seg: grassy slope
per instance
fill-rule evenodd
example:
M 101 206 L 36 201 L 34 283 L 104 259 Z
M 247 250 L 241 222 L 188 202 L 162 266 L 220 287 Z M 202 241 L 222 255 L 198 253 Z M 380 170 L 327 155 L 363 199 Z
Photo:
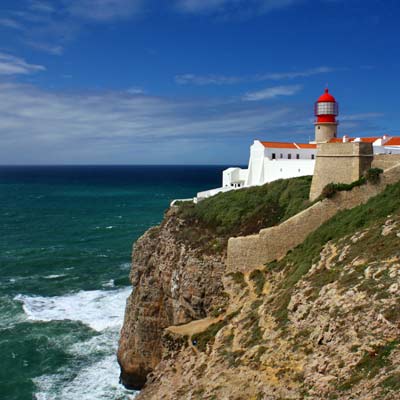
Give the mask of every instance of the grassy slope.
M 286 278 L 282 282 L 280 295 L 274 299 L 275 311 L 275 316 L 280 322 L 285 322 L 287 317 L 287 306 L 294 288 L 297 283 L 310 269 L 314 261 L 318 259 L 321 251 L 324 245 L 331 240 L 335 241 L 376 224 L 383 223 L 388 215 L 400 212 L 400 182 L 396 184 L 388 186 L 384 192 L 372 198 L 365 204 L 349 210 L 341 211 L 311 234 L 307 238 L 303 243 L 287 254 L 285 258 L 278 262 L 271 263 L 266 267 L 284 271 Z M 378 258 L 384 258 L 386 252 L 393 254 L 393 249 L 388 240 L 381 237 L 372 235 L 374 237 L 364 239 L 357 248 L 360 255 L 365 251 Z M 324 278 L 332 280 L 336 279 L 336 275 Z
M 190 241 L 192 245 L 202 248 L 214 248 L 218 252 L 229 237 L 234 236 L 258 233 L 260 229 L 275 225 L 296 214 L 309 206 L 308 197 L 311 184 L 311 176 L 276 181 L 262 186 L 238 190 L 219 194 L 211 198 L 202 201 L 196 205 L 184 203 L 179 206 L 178 214 L 185 223 L 181 233 L 182 238 Z

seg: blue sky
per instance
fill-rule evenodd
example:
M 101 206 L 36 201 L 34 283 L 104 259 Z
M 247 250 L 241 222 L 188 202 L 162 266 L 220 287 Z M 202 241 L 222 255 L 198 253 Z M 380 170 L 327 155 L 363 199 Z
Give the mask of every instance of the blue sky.
M 313 137 L 313 103 L 327 84 L 340 103 L 340 134 L 368 136 L 385 134 L 400 135 L 397 94 L 400 90 L 399 72 L 400 68 L 400 3 L 394 0 L 68 0 L 0 0 L 0 164 L 242 164 L 247 162 L 250 145 L 254 139 L 306 141 Z

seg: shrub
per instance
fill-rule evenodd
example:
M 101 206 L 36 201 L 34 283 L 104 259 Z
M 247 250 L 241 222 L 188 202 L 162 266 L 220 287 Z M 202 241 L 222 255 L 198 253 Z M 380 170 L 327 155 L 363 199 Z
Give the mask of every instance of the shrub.
M 364 176 L 359 179 L 349 184 L 341 183 L 330 183 L 325 186 L 320 197 L 323 198 L 331 198 L 334 196 L 336 192 L 343 191 L 350 191 L 355 187 L 361 186 L 365 184 L 367 180 Z
M 369 183 L 374 184 L 378 184 L 380 180 L 380 174 L 383 173 L 383 170 L 379 168 L 371 168 L 365 172 L 365 178 Z
M 335 195 L 337 191 L 336 186 L 334 183 L 328 183 L 324 188 L 321 194 L 321 197 L 324 198 L 331 198 Z
M 231 277 L 235 284 L 243 288 L 247 287 L 243 273 L 239 271 L 235 271 L 237 272 L 233 272 L 226 275 L 230 277 Z
M 255 291 L 258 297 L 259 296 L 262 294 L 264 288 L 265 282 L 265 273 L 262 271 L 257 269 L 257 270 L 252 271 L 250 275 L 250 279 L 254 282 L 255 287 Z

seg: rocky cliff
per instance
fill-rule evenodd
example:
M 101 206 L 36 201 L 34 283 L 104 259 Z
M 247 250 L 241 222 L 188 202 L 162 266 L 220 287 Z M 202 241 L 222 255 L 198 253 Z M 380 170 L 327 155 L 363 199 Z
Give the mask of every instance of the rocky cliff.
M 190 241 L 181 234 L 185 227 L 186 221 L 180 218 L 174 211 L 170 209 L 161 225 L 147 231 L 134 245 L 130 278 L 135 289 L 128 299 L 125 313 L 125 317 L 119 345 L 118 358 L 121 368 L 121 379 L 126 386 L 135 389 L 143 388 L 147 376 L 160 362 L 162 353 L 161 338 L 163 330 L 169 326 L 183 324 L 192 320 L 200 319 L 211 313 L 214 307 L 224 302 L 221 277 L 224 271 L 224 252 L 206 254 L 197 247 L 191 247 Z
M 400 385 L 400 183 L 391 186 L 364 205 L 338 213 L 314 232 L 301 244 L 283 258 L 248 272 L 225 272 L 224 267 L 224 240 L 215 245 L 215 230 L 208 231 L 197 213 L 197 219 L 187 219 L 188 213 L 170 211 L 161 226 L 148 231 L 135 247 L 131 277 L 135 289 L 128 302 L 124 327 L 121 336 L 119 355 L 124 382 L 132 387 L 142 387 L 148 372 L 146 383 L 138 398 L 143 399 L 363 399 L 399 399 Z M 307 206 L 305 202 L 284 203 L 288 193 L 284 194 L 273 208 L 278 211 L 275 219 L 261 218 L 263 226 L 272 225 Z M 240 215 L 241 230 L 252 231 L 243 221 L 249 221 L 256 230 L 254 215 Z M 234 223 L 229 229 L 237 230 Z

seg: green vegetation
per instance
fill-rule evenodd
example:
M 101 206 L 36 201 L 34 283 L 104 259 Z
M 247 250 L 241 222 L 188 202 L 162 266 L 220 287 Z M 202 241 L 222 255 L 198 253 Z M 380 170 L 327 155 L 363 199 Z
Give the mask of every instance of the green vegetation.
M 229 368 L 236 368 L 240 365 L 241 361 L 241 358 L 245 352 L 246 351 L 240 350 L 234 352 L 225 350 L 221 352 L 221 355 L 225 358 L 228 363 Z
M 248 313 L 246 318 L 244 322 L 243 328 L 250 333 L 243 345 L 248 348 L 253 347 L 259 344 L 262 340 L 263 335 L 263 331 L 259 325 L 259 317 L 258 310 L 252 307 L 252 312 Z
M 242 189 L 219 194 L 211 198 L 202 201 L 195 205 L 191 203 L 183 203 L 178 206 L 178 215 L 192 226 L 200 226 L 209 230 L 218 236 L 226 237 L 230 236 L 251 234 L 257 232 L 262 228 L 273 226 L 301 211 L 309 205 L 308 200 L 312 177 L 307 176 L 292 179 L 280 180 L 261 186 Z
M 382 169 L 378 168 L 370 168 L 370 169 L 366 171 L 365 176 L 366 179 L 369 183 L 374 184 L 378 184 L 380 180 L 380 175 L 384 172 Z
M 399 306 L 396 304 L 397 305 L 392 305 L 383 312 L 383 315 L 385 319 L 392 323 L 398 323 L 400 320 Z
M 278 295 L 271 299 L 273 313 L 278 323 L 285 326 L 287 319 L 287 308 L 295 285 L 309 270 L 314 262 L 318 260 L 323 246 L 329 241 L 338 240 L 372 225 L 383 223 L 388 215 L 400 211 L 400 183 L 389 186 L 381 193 L 364 204 L 349 210 L 345 210 L 340 212 L 307 237 L 303 243 L 287 254 L 285 258 L 277 262 L 267 264 L 268 269 L 283 270 L 286 276 L 280 285 Z M 375 231 L 375 239 L 373 236 L 368 240 L 363 239 L 356 244 L 358 255 L 366 251 L 373 257 L 377 256 L 381 258 L 386 254 L 392 254 L 398 250 L 398 239 L 387 236 L 382 240 L 377 240 L 379 234 Z M 320 274 L 321 281 L 318 286 L 322 287 L 327 282 L 335 280 L 337 276 L 335 271 L 331 272 L 326 276 L 327 270 Z
M 369 168 L 361 178 L 349 184 L 341 183 L 330 183 L 324 187 L 320 198 L 332 198 L 337 192 L 342 191 L 349 191 L 356 187 L 364 185 L 368 182 L 372 184 L 378 184 L 380 180 L 380 174 L 383 173 L 383 170 L 378 168 Z
M 400 341 L 392 341 L 383 346 L 377 347 L 371 352 L 365 352 L 364 356 L 361 359 L 355 367 L 353 376 L 345 382 L 337 387 L 340 391 L 344 391 L 348 390 L 359 382 L 364 379 L 370 379 L 376 376 L 380 372 L 382 368 L 389 366 L 390 362 L 389 358 L 392 351 L 399 345 Z M 390 383 L 390 381 L 386 383 Z
M 250 275 L 250 279 L 254 282 L 255 287 L 255 291 L 258 296 L 260 296 L 262 294 L 264 287 L 266 278 L 265 274 L 266 273 L 262 271 L 257 269 L 257 270 L 252 271 Z
M 384 388 L 386 392 L 391 392 L 389 391 L 398 392 L 400 391 L 400 373 L 396 373 L 383 380 L 380 384 L 380 386 Z
M 238 271 L 231 273 L 227 274 L 227 276 L 231 277 L 235 284 L 243 288 L 247 287 L 247 284 L 244 277 L 243 273 L 239 271 Z

